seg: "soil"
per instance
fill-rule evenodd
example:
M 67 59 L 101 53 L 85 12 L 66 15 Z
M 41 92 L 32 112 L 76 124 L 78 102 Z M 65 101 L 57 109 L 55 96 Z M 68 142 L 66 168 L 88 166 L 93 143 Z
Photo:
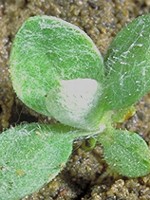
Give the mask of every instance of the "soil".
M 0 130 L 7 128 L 11 125 L 18 124 L 24 121 L 30 122 L 34 121 L 47 122 L 48 119 L 32 111 L 23 105 L 17 98 L 13 91 L 9 75 L 9 56 L 12 42 L 16 32 L 21 25 L 28 17 L 36 15 L 41 15 L 45 14 L 59 17 L 78 26 L 86 32 L 93 40 L 103 55 L 104 55 L 112 39 L 123 26 L 134 18 L 144 13 L 150 12 L 150 0 L 67 0 L 1 0 L 0 3 Z M 23 200 L 71 200 L 128 200 L 150 200 L 150 175 L 136 179 L 130 179 L 111 173 L 107 165 L 103 159 L 101 146 L 97 145 L 93 150 L 87 152 L 82 147 L 82 141 L 79 141 L 74 144 L 74 149 L 73 154 L 64 170 L 52 181 L 46 185 L 38 192 L 24 198 Z M 137 111 L 135 115 L 125 123 L 117 126 L 137 132 L 145 139 L 150 147 L 150 95 L 146 95 L 137 105 Z

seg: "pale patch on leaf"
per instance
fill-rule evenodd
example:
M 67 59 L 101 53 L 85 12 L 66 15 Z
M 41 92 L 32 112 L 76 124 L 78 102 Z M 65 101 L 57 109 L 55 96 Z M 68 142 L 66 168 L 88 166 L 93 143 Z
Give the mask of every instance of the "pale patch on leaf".
M 46 101 L 47 109 L 50 113 L 50 115 L 51 115 L 61 122 L 70 126 L 86 129 L 92 125 L 87 122 L 88 116 L 92 111 L 92 110 L 98 102 L 102 93 L 102 88 L 98 82 L 94 80 L 90 79 L 74 79 L 72 80 L 65 80 L 61 81 L 61 83 L 59 89 L 55 89 L 50 91 L 47 96 Z

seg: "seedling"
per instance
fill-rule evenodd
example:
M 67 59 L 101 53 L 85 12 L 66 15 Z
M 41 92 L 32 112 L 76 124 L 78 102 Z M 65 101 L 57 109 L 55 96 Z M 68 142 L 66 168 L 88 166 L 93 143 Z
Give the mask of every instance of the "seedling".
M 74 140 L 85 137 L 91 137 L 103 145 L 105 159 L 113 171 L 128 177 L 137 177 L 147 175 L 150 171 L 150 151 L 146 143 L 138 134 L 130 132 L 126 130 L 115 130 L 115 122 L 120 122 L 126 115 L 132 111 L 132 106 L 144 95 L 150 90 L 150 14 L 138 17 L 121 30 L 111 44 L 103 60 L 102 56 L 90 38 L 81 30 L 77 27 L 58 18 L 46 16 L 37 16 L 29 18 L 22 26 L 16 35 L 13 44 L 10 59 L 10 72 L 14 89 L 19 98 L 29 107 L 37 112 L 49 117 L 52 117 L 61 122 L 55 125 L 34 123 L 20 125 L 5 131 L 0 135 L 0 200 L 16 200 L 39 189 L 42 185 L 51 180 L 62 170 L 62 166 L 67 162 L 72 151 L 72 145 Z

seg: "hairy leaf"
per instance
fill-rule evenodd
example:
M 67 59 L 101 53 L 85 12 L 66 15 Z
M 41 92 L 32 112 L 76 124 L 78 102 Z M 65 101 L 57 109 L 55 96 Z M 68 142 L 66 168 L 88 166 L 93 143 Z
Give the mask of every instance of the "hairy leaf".
M 41 125 L 34 123 L 33 124 L 23 125 L 10 129 L 4 132 L 0 136 L 0 200 L 16 200 L 39 189 L 42 185 L 46 183 L 52 179 L 62 170 L 70 155 L 72 150 L 72 142 L 74 138 L 72 135 L 77 131 L 70 128 L 58 125 Z
M 104 158 L 110 166 L 111 169 L 120 174 L 129 177 L 137 177 L 147 175 L 150 171 L 150 151 L 146 143 L 140 136 L 135 133 L 129 132 L 130 131 L 116 130 L 111 130 L 100 135 L 99 138 L 99 142 L 103 144 L 104 150 Z
M 73 25 L 55 17 L 43 16 L 36 16 L 28 19 L 22 26 L 16 35 L 11 52 L 10 63 L 10 69 L 13 85 L 14 88 L 19 98 L 28 106 L 38 112 L 46 115 L 55 117 L 56 119 L 65 124 L 81 128 L 87 128 L 89 124 L 88 114 L 94 112 L 93 116 L 95 116 L 96 118 L 97 110 L 100 106 L 98 103 L 102 92 L 102 88 L 101 84 L 104 74 L 103 62 L 100 53 L 90 38 L 81 30 L 77 27 Z M 69 85 L 71 85 L 72 83 L 74 92 L 70 93 Z M 57 113 L 57 108 L 59 108 L 61 112 Z M 89 84 L 91 89 L 88 91 Z M 91 121 L 93 117 L 89 117 Z M 81 86 L 83 89 L 79 90 Z M 86 86 L 85 89 L 82 85 Z M 85 84 L 86 81 L 87 87 Z
M 143 16 L 141 16 L 134 20 L 121 30 L 111 44 L 107 54 L 105 57 L 106 73 L 107 74 L 106 79 L 106 92 L 105 97 L 107 100 L 109 109 L 121 109 L 125 107 L 129 107 L 130 106 L 137 101 L 150 90 L 150 77 L 149 79 L 150 71 L 150 14 Z

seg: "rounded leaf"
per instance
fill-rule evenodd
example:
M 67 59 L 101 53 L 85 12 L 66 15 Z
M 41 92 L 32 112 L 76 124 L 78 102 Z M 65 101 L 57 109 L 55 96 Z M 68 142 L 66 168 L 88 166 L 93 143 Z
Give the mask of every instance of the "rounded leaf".
M 34 110 L 45 115 L 54 117 L 63 123 L 73 126 L 85 128 L 88 126 L 87 115 L 92 112 L 96 105 L 88 106 L 88 103 L 97 103 L 100 95 L 101 97 L 102 90 L 101 83 L 104 75 L 103 62 L 100 53 L 90 38 L 81 30 L 77 27 L 73 25 L 55 17 L 45 16 L 36 16 L 28 19 L 22 26 L 16 35 L 13 44 L 10 60 L 10 70 L 13 86 L 19 98 L 28 106 Z M 68 98 L 63 96 L 69 95 L 69 101 L 71 98 L 76 106 L 68 110 L 71 106 L 72 101 L 68 107 L 64 107 L 62 102 Z M 74 80 L 74 84 L 75 92 L 70 94 L 67 90 L 71 80 Z M 56 114 L 55 109 L 58 105 L 60 111 L 65 113 L 63 119 L 59 115 L 61 114 Z M 85 83 L 84 79 L 89 80 L 85 89 L 82 94 L 80 89 Z M 86 94 L 88 87 L 94 82 L 93 88 L 94 92 L 90 90 L 91 94 Z M 73 116 L 79 117 L 77 121 L 71 118 L 67 124 L 71 111 Z M 79 79 L 83 81 L 76 85 Z M 79 126 L 77 125 L 79 120 L 81 122 Z M 65 89 L 66 94 L 62 93 Z M 80 100 L 77 96 L 81 95 Z M 79 104 L 84 103 L 83 107 Z M 83 96 L 84 102 L 81 100 Z M 77 108 L 75 112 L 73 111 Z
M 127 131 L 119 130 L 113 130 L 109 131 L 109 130 L 99 135 L 99 142 L 102 143 L 104 150 L 104 158 L 107 162 L 112 170 L 122 175 L 129 177 L 137 177 L 144 176 L 150 173 L 150 151 L 146 143 L 138 134 Z
M 67 127 L 62 126 L 58 125 L 41 125 L 34 123 L 26 125 L 21 125 L 11 129 L 7 130 L 0 135 L 0 200 L 17 200 L 26 195 L 36 191 L 42 187 L 46 183 L 53 179 L 63 168 L 69 157 L 72 151 L 72 140 L 73 142 L 72 134 L 74 131 Z

